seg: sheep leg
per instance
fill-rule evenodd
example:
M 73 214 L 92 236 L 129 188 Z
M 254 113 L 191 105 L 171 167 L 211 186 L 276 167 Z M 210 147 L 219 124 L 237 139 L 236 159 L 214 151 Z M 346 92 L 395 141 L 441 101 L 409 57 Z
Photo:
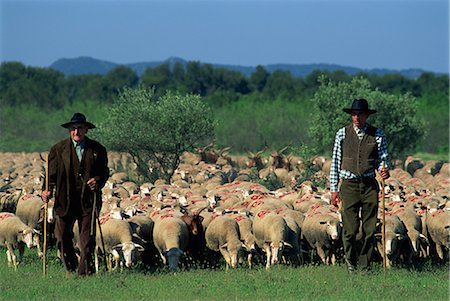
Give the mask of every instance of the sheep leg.
M 247 260 L 249 268 L 250 270 L 252 267 L 253 253 L 252 255 L 251 251 L 247 256 Z
M 320 246 L 318 246 L 316 247 L 317 253 L 321 259 L 323 263 L 327 265 L 329 264 L 327 260 L 326 261 L 326 256 L 324 251 L 322 247 Z
M 23 242 L 19 242 L 18 244 L 19 256 L 19 260 L 17 261 L 22 262 L 23 260 L 23 258 L 25 250 L 25 244 Z
M 266 269 L 269 269 L 271 265 L 271 249 L 270 245 L 266 245 L 265 250 L 267 259 L 266 262 Z
M 220 251 L 226 262 L 226 271 L 228 271 L 230 266 L 231 266 L 231 258 L 228 251 L 224 249 L 220 248 Z
M 36 245 L 37 249 L 37 253 L 39 257 L 43 257 L 43 253 L 41 247 L 40 239 L 39 235 L 37 235 L 35 236 L 35 240 L 34 244 Z
M 12 261 L 12 256 L 8 248 L 6 251 L 6 252 L 8 263 L 8 267 L 11 267 Z
M 438 255 L 441 260 L 445 259 L 444 258 L 444 254 L 443 250 L 442 245 L 436 244 L 436 250 Z
M 167 262 L 166 258 L 161 252 L 159 253 L 161 258 L 163 262 L 164 267 L 165 266 Z
M 13 249 L 12 245 L 8 244 L 7 247 L 8 265 L 10 267 L 12 261 L 13 267 L 14 265 L 14 270 L 17 271 L 17 259 Z

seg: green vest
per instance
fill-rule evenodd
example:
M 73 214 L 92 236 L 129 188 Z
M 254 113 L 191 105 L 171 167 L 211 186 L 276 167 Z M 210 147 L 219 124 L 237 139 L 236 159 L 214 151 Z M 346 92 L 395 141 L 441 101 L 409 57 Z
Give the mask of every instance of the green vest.
M 342 158 L 341 169 L 349 171 L 358 176 L 362 176 L 365 172 L 376 168 L 376 163 L 378 156 L 378 148 L 375 135 L 376 128 L 370 125 L 368 125 L 362 140 L 359 140 L 358 136 L 355 131 L 352 124 L 345 128 L 345 137 L 342 148 Z

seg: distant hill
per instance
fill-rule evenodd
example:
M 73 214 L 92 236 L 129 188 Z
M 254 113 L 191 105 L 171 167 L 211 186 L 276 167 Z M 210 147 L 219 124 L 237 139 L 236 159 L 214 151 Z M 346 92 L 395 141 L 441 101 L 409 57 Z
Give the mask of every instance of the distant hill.
M 185 65 L 189 62 L 181 58 L 171 57 L 163 61 L 143 62 L 124 64 L 119 64 L 112 62 L 97 59 L 89 57 L 80 57 L 76 58 L 63 58 L 56 61 L 50 65 L 50 68 L 57 70 L 68 76 L 72 75 L 91 74 L 105 74 L 118 66 L 123 65 L 129 67 L 136 72 L 139 77 L 144 73 L 145 69 L 149 67 L 153 68 L 164 63 L 169 63 L 172 67 L 177 61 Z M 344 66 L 333 64 L 271 64 L 262 66 L 271 73 L 277 70 L 290 71 L 295 77 L 305 77 L 315 70 L 329 71 L 331 72 L 340 70 L 350 75 L 354 75 L 363 72 L 370 74 L 382 75 L 389 74 L 400 74 L 408 78 L 415 79 L 419 77 L 426 70 L 416 69 L 393 70 L 387 69 L 363 69 L 354 67 Z M 249 77 L 255 70 L 257 66 L 224 65 L 226 64 L 210 64 L 215 68 L 223 68 L 238 71 Z

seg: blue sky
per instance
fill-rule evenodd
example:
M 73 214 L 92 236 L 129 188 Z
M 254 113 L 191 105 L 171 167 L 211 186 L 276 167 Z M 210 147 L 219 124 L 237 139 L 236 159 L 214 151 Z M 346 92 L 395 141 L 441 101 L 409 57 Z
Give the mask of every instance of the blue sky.
M 402 69 L 417 68 L 435 72 L 449 72 L 449 5 L 447 0 L 364 0 L 254 1 L 247 0 L 233 1 L 141 1 L 114 1 L 108 0 L 72 1 L 44 1 L 0 0 L 0 61 L 20 61 L 27 65 L 46 67 L 58 59 L 88 56 L 117 63 L 147 62 L 164 60 L 172 56 L 208 63 L 230 64 L 252 66 L 279 63 L 303 64 L 320 63 L 337 64 L 367 69 L 374 68 Z

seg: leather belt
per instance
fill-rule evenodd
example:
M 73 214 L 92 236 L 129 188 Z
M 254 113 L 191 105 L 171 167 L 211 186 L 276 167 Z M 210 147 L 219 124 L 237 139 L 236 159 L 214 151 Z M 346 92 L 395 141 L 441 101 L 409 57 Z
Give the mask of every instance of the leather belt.
M 363 178 L 347 179 L 341 179 L 344 181 L 351 183 L 366 183 L 371 181 L 375 179 L 376 178 L 370 177 L 367 177 Z

